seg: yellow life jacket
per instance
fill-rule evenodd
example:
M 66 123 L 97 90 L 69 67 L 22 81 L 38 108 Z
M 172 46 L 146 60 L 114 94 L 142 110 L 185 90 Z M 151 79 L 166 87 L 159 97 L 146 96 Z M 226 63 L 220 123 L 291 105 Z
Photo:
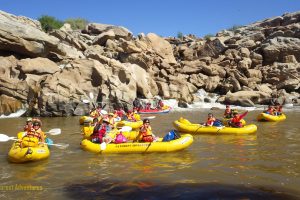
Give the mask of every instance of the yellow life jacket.
M 37 147 L 39 143 L 39 139 L 35 137 L 30 137 L 26 136 L 22 138 L 22 147 Z

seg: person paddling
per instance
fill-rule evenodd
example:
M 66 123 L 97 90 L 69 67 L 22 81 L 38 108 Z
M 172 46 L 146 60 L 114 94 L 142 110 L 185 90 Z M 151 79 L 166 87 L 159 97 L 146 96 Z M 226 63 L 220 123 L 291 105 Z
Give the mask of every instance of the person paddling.
M 102 124 L 101 124 L 98 122 L 96 126 L 94 128 L 93 134 L 91 136 L 92 139 L 90 140 L 94 143 L 102 143 L 103 141 L 104 136 L 105 138 L 106 133 L 110 131 L 110 128 L 108 119 L 103 119 Z
M 224 114 L 224 118 L 232 118 L 232 112 L 230 106 L 231 105 L 226 105 L 226 108 Z
M 229 126 L 239 128 L 243 127 L 241 120 L 248 114 L 248 111 L 247 111 L 244 113 L 240 115 L 239 116 L 238 111 L 234 110 L 236 111 L 233 111 L 233 117 L 228 123 Z
M 271 105 L 269 105 L 267 110 L 264 112 L 270 115 L 274 115 L 275 114 L 274 111 L 274 107 Z
M 213 125 L 216 120 L 211 112 L 210 114 L 209 112 L 208 117 L 206 123 L 204 123 L 204 126 L 213 126 Z
M 144 142 L 153 142 L 155 140 L 155 136 L 153 135 L 151 126 L 150 125 L 150 120 L 148 119 L 144 119 L 143 122 L 143 124 L 141 128 L 140 129 L 138 138 L 141 138 L 141 141 Z
M 38 142 L 45 143 L 45 139 L 46 137 L 45 133 L 41 130 L 41 121 L 37 119 L 35 120 L 33 120 L 32 127 L 32 128 L 27 130 L 26 134 L 21 140 L 21 146 L 24 147 L 33 147 L 38 145 L 40 143 Z
M 27 118 L 26 123 L 24 127 L 24 131 L 26 132 L 34 130 L 33 129 L 32 118 Z

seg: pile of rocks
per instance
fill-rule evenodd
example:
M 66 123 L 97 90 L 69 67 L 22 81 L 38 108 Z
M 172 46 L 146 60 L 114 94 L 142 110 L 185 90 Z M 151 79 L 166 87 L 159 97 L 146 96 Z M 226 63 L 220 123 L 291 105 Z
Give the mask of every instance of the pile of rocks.
M 287 99 L 299 99 L 300 43 L 300 12 L 292 13 L 255 23 L 229 31 L 225 30 L 208 39 L 198 38 L 192 35 L 188 35 L 181 38 L 163 38 L 153 33 L 139 35 L 135 37 L 129 30 L 123 27 L 103 24 L 90 23 L 84 30 L 72 30 L 67 23 L 59 30 L 55 30 L 49 33 L 43 32 L 39 22 L 25 17 L 16 16 L 0 11 L 0 114 L 8 114 L 26 106 L 28 110 L 27 115 L 55 116 L 82 115 L 93 104 L 87 105 L 82 102 L 109 102 L 111 106 L 129 106 L 135 97 L 151 98 L 157 95 L 167 98 L 174 98 L 180 101 L 189 103 L 196 100 L 195 92 L 204 88 L 207 92 L 220 94 L 219 102 L 246 106 L 268 103 L 273 94 L 279 94 Z M 95 99 L 90 99 L 90 93 L 94 93 Z

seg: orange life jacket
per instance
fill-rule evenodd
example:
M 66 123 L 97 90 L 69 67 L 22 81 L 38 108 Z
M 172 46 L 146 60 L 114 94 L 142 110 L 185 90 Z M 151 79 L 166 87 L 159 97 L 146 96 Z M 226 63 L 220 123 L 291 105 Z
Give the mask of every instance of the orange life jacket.
M 142 135 L 142 137 L 151 136 L 152 136 L 152 128 L 150 126 L 146 127 L 144 125 L 140 128 L 140 132 Z
M 39 139 L 40 141 L 41 137 L 42 131 L 39 131 L 40 129 L 36 130 L 31 130 L 27 132 L 26 136 L 29 137 L 34 137 Z

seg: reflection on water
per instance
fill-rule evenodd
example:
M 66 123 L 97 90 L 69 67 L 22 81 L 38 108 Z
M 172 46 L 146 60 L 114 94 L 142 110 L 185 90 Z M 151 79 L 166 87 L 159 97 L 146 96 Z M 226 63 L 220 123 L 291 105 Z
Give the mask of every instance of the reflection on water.
M 13 164 L 13 163 L 9 166 L 12 168 L 8 171 L 11 171 L 15 173 L 13 175 L 15 179 L 20 180 L 47 180 L 49 177 L 47 172 L 46 174 L 46 169 L 48 162 L 48 160 L 44 160 L 40 162 L 27 163 L 25 166 L 21 164 Z
M 98 182 L 90 181 L 87 183 L 73 184 L 66 186 L 65 191 L 70 199 L 80 199 L 84 198 L 89 199 L 158 199 L 262 199 L 260 200 L 269 199 L 275 200 L 279 199 L 292 200 L 300 198 L 294 192 L 288 191 L 284 191 L 280 189 L 269 188 L 256 186 L 257 187 L 247 187 L 239 185 L 211 184 L 200 184 L 186 183 L 172 184 L 148 182 L 143 181 L 137 182 L 100 181 Z
M 262 123 L 255 120 L 259 112 L 251 111 L 246 117 L 247 123 L 255 123 L 258 127 L 258 133 L 250 135 L 195 135 L 193 144 L 185 150 L 171 153 L 105 155 L 89 153 L 81 150 L 79 145 L 81 138 L 78 117 L 56 118 L 43 118 L 43 129 L 62 128 L 62 135 L 50 136 L 56 143 L 66 143 L 70 145 L 65 151 L 52 146 L 50 158 L 40 162 L 21 164 L 12 164 L 7 161 L 7 153 L 13 141 L 0 143 L 0 186 L 8 185 L 23 184 L 39 185 L 43 187 L 43 191 L 0 191 L 0 198 L 4 196 L 9 199 L 18 198 L 30 199 L 34 195 L 38 199 L 44 198 L 53 199 L 76 199 L 81 198 L 92 199 L 123 198 L 146 199 L 166 199 L 170 198 L 191 199 L 292 199 L 299 197 L 294 191 L 299 191 L 300 183 L 300 145 L 299 122 L 300 112 L 296 111 L 287 113 L 287 120 L 279 123 Z M 205 120 L 210 110 L 200 110 L 202 111 L 176 112 L 164 115 L 157 115 L 155 119 L 150 121 L 155 134 L 159 136 L 163 136 L 172 129 L 172 122 L 182 116 L 194 123 L 199 123 Z M 25 118 L 0 119 L 0 132 L 13 137 L 24 126 Z M 212 113 L 217 116 L 224 112 L 215 109 Z M 7 124 L 14 124 L 8 127 Z

